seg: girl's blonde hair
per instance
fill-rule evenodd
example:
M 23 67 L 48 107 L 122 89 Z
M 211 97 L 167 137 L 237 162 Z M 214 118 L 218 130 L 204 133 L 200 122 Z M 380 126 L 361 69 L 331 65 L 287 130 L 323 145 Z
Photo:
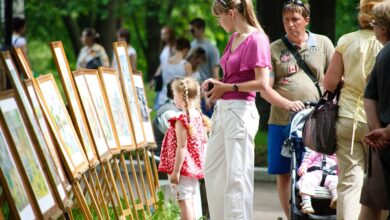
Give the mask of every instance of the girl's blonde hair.
M 226 13 L 231 9 L 237 9 L 243 16 L 248 23 L 252 26 L 263 32 L 264 32 L 256 16 L 253 5 L 252 0 L 215 0 L 213 6 L 212 10 L 214 15 L 218 15 L 222 13 Z
M 368 29 L 372 30 L 373 29 L 370 23 L 372 22 L 373 18 L 372 10 L 374 6 L 378 4 L 384 0 L 360 0 L 360 3 L 358 8 L 359 10 L 358 18 L 359 24 L 362 29 Z
M 189 109 L 189 103 L 191 102 L 195 102 L 195 108 L 199 111 L 201 112 L 200 105 L 200 86 L 197 80 L 194 79 L 190 77 L 186 77 L 182 78 L 179 78 L 173 81 L 172 86 L 173 90 L 178 94 L 180 95 L 183 100 L 185 105 L 185 109 L 182 109 L 185 111 L 188 125 L 189 133 L 191 136 L 193 133 L 193 129 L 191 123 L 190 124 L 191 121 Z M 206 120 L 202 114 L 202 116 L 203 124 L 207 127 L 209 124 Z

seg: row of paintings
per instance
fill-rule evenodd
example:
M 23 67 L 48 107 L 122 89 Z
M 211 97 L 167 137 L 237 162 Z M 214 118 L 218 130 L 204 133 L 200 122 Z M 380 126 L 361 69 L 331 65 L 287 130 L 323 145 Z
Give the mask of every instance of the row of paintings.
M 127 46 L 125 42 L 113 43 L 118 62 L 118 73 L 115 69 L 105 68 L 94 70 L 82 69 L 71 73 L 61 42 L 52 42 L 50 46 L 53 54 L 69 106 L 69 113 L 65 106 L 54 78 L 50 73 L 35 79 L 21 51 L 15 50 L 18 64 L 25 79 L 24 85 L 9 52 L 2 53 L 1 60 L 6 69 L 15 90 L 0 93 L 0 114 L 1 118 L 0 145 L 1 157 L 8 157 L 3 161 L 8 161 L 6 166 L 0 160 L 0 179 L 2 184 L 6 183 L 5 191 L 14 202 L 15 208 L 20 216 L 28 216 L 33 219 L 37 216 L 51 216 L 65 206 L 67 199 L 67 191 L 71 182 L 75 181 L 82 174 L 91 167 L 95 166 L 100 162 L 124 150 L 129 151 L 148 146 L 155 146 L 154 137 L 146 102 L 145 91 L 141 75 L 133 74 L 126 51 Z M 5 128 L 10 133 L 8 137 L 2 133 Z

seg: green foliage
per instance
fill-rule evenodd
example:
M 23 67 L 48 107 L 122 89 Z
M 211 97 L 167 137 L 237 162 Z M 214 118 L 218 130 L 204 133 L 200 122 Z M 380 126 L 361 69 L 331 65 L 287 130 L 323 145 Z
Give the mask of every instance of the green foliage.
M 167 202 L 165 202 L 165 197 L 163 191 L 159 191 L 158 193 L 157 191 L 158 199 L 158 206 L 152 217 L 152 220 L 176 220 L 180 218 L 180 210 L 178 206 L 172 202 L 171 201 Z
M 359 27 L 358 21 L 357 19 L 358 9 L 357 9 L 359 2 L 358 0 L 350 0 L 346 1 L 337 1 L 336 6 L 336 39 L 338 39 L 344 34 L 357 30 Z

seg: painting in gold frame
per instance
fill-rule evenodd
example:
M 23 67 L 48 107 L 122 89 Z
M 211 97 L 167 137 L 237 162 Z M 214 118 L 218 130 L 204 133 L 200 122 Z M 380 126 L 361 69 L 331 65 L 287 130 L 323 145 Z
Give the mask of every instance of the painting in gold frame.
M 15 160 L 11 150 L 12 144 L 8 135 L 4 130 L 2 120 L 0 120 L 0 180 L 3 190 L 8 201 L 8 205 L 13 216 L 20 219 L 37 219 L 41 214 L 36 201 L 32 196 L 31 193 L 27 193 L 28 189 L 20 173 L 20 167 Z
M 45 139 L 40 126 L 37 119 L 34 111 L 29 100 L 27 93 L 11 56 L 9 52 L 7 51 L 1 53 L 1 60 L 5 68 L 7 74 L 12 84 L 15 89 L 15 94 L 21 102 L 21 106 L 22 110 L 26 113 L 28 124 L 31 125 L 33 133 L 33 138 L 36 138 L 38 144 L 34 145 L 35 149 L 42 159 L 42 161 L 45 171 L 46 169 L 50 173 L 49 180 L 51 185 L 55 186 L 55 195 L 59 201 L 63 201 L 60 204 L 61 208 L 64 208 L 67 201 L 67 196 L 65 192 L 65 187 L 61 181 L 55 165 L 54 160 L 50 152 L 49 147 Z
M 82 110 L 80 100 L 77 94 L 74 80 L 67 60 L 63 46 L 61 41 L 58 41 L 49 43 L 52 53 L 62 84 L 66 98 L 68 101 L 69 110 L 70 115 L 73 120 L 76 131 L 80 138 L 81 142 L 83 146 L 90 165 L 95 166 L 99 163 L 93 144 L 92 138 L 85 119 L 85 114 Z
M 104 90 L 104 95 L 108 101 L 109 109 L 113 118 L 115 128 L 122 150 L 135 150 L 136 146 L 131 125 L 131 121 L 127 112 L 127 111 L 120 83 L 119 78 L 115 69 L 110 68 L 98 67 L 99 74 Z
M 14 53 L 16 57 L 16 61 L 18 64 L 20 68 L 22 75 L 24 79 L 29 79 L 34 78 L 34 76 L 29 64 L 21 48 L 13 48 Z
M 41 76 L 36 79 L 38 85 L 37 94 L 43 105 L 44 114 L 45 114 L 56 138 L 61 148 L 59 152 L 61 157 L 65 162 L 64 167 L 70 175 L 71 181 L 77 178 L 89 168 L 88 160 L 84 152 L 79 138 L 74 127 L 58 89 L 53 76 L 50 74 Z
M 133 131 L 135 131 L 134 135 L 138 147 L 143 147 L 147 145 L 146 137 L 142 122 L 142 116 L 140 111 L 138 99 L 135 90 L 132 71 L 129 58 L 127 54 L 127 46 L 126 42 L 116 42 L 112 45 L 114 45 L 114 50 L 115 54 L 118 64 L 118 71 L 125 100 L 126 106 L 132 122 Z
M 93 145 L 96 147 L 96 151 L 100 161 L 104 161 L 111 156 L 108 143 L 106 139 L 105 133 L 102 127 L 102 120 L 99 116 L 96 108 L 93 101 L 86 81 L 84 75 L 75 73 L 74 74 L 74 78 L 81 102 L 83 108 L 86 116 L 86 121 L 88 122 L 89 128 L 95 144 Z
M 60 213 L 60 208 L 57 203 L 52 187 L 50 185 L 48 178 L 48 174 L 44 169 L 42 163 L 42 156 L 37 153 L 35 146 L 37 141 L 33 134 L 31 127 L 28 124 L 25 113 L 22 109 L 20 102 L 13 90 L 9 90 L 0 93 L 0 106 L 1 116 L 4 123 L 4 127 L 6 128 L 15 147 L 14 151 L 14 155 L 17 155 L 16 160 L 18 160 L 26 172 L 28 182 L 37 201 L 41 212 L 45 216 L 51 216 Z M 64 189 L 59 193 L 65 193 Z

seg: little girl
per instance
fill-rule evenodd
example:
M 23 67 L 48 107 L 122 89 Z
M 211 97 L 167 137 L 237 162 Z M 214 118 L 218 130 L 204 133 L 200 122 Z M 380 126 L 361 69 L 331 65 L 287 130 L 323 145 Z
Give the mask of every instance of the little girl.
M 298 170 L 298 175 L 301 177 L 297 183 L 299 188 L 302 201 L 301 205 L 303 213 L 309 214 L 310 213 L 314 213 L 314 210 L 311 204 L 311 198 L 315 193 L 315 187 L 322 185 L 329 189 L 332 197 L 330 205 L 331 208 L 336 208 L 337 200 L 337 189 L 336 189 L 338 181 L 337 170 L 337 162 L 336 155 L 334 154 L 330 156 L 323 154 L 317 152 L 309 149 L 308 148 L 303 160 Z
M 159 171 L 168 173 L 168 177 L 175 191 L 177 191 L 177 198 L 181 211 L 181 219 L 186 220 L 191 220 L 195 219 L 195 213 L 193 200 L 197 187 L 199 189 L 198 180 L 204 177 L 203 171 L 204 167 L 204 161 L 206 138 L 205 124 L 207 125 L 206 121 L 203 117 L 201 112 L 198 108 L 199 104 L 200 87 L 197 81 L 189 77 L 176 79 L 172 84 L 175 106 L 183 111 L 180 115 L 169 120 L 170 126 L 167 131 L 163 140 L 159 167 Z

